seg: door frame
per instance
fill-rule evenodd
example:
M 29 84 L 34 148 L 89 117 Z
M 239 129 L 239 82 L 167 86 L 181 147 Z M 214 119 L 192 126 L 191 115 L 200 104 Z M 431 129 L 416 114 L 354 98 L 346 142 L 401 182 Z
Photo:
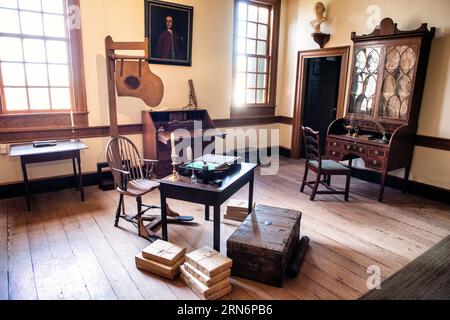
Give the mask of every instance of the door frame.
M 347 81 L 349 61 L 350 46 L 345 46 L 341 47 L 337 47 L 312 50 L 298 51 L 297 71 L 295 97 L 294 108 L 293 126 L 291 144 L 291 158 L 296 159 L 300 159 L 301 151 L 302 136 L 300 126 L 303 117 L 304 99 L 303 94 L 306 84 L 306 59 L 314 58 L 333 57 L 337 56 L 341 57 L 341 62 L 338 97 L 337 106 L 336 119 L 342 118 L 344 114 L 344 108 L 347 85 Z

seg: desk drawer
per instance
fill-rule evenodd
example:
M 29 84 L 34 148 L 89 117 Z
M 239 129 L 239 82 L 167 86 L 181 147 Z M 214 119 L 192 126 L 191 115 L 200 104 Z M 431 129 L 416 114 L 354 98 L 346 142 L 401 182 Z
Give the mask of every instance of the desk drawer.
M 328 139 L 328 147 L 332 149 L 338 150 L 340 149 L 342 145 L 341 142 L 340 142 L 336 140 Z
M 329 149 L 328 148 L 327 153 L 328 158 L 335 160 L 340 160 L 341 158 L 341 152 L 338 150 Z
M 371 158 L 368 158 L 366 162 L 366 166 L 369 168 L 375 169 L 376 170 L 380 170 L 384 169 L 385 165 L 386 162 L 383 160 Z
M 354 151 L 358 154 L 363 155 L 367 155 L 367 148 L 364 146 L 360 146 L 356 145 L 354 148 Z
M 371 157 L 381 158 L 385 158 L 386 156 L 386 152 L 385 150 L 375 149 L 369 149 L 368 151 L 368 155 Z

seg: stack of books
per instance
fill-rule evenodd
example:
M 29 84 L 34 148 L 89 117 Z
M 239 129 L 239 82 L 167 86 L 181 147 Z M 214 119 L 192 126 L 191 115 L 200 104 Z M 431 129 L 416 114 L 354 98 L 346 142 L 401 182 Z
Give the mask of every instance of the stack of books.
M 208 300 L 213 300 L 221 298 L 231 292 L 230 273 L 231 275 L 232 260 L 222 255 L 218 252 L 208 247 L 204 247 L 185 255 L 186 261 L 180 268 L 181 270 L 181 278 L 185 284 L 201 298 Z
M 225 219 L 243 222 L 245 219 L 248 215 L 248 201 L 244 200 L 231 199 L 228 203 L 227 206 L 227 211 L 225 215 L 224 214 L 224 219 Z M 253 203 L 253 210 L 255 207 L 255 203 Z
M 157 240 L 135 256 L 136 268 L 170 279 L 176 278 L 180 271 L 180 266 L 184 263 L 185 259 L 186 248 L 182 248 L 168 242 L 161 240 Z

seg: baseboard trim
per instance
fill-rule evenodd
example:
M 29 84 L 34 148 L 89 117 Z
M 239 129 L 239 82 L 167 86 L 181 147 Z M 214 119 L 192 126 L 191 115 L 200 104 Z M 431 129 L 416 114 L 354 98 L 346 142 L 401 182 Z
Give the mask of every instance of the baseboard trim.
M 450 203 L 450 190 L 430 185 L 415 181 L 408 181 L 406 189 L 407 193 L 421 196 L 425 198 L 434 200 L 446 203 Z M 353 168 L 353 172 L 352 176 L 358 179 L 373 183 L 380 184 L 381 176 L 379 173 L 372 171 L 357 168 Z M 404 179 L 399 177 L 388 175 L 386 179 L 386 186 L 398 190 L 402 190 L 403 186 Z
M 73 176 L 62 176 L 32 180 L 30 182 L 30 190 L 32 194 L 37 194 L 41 193 L 57 191 L 76 187 L 75 181 Z M 450 190 L 414 181 L 409 181 L 407 187 L 407 192 L 413 194 L 421 196 L 430 199 L 446 203 L 450 203 Z M 0 185 L 0 199 L 24 196 L 24 182 L 19 182 L 10 184 Z M 380 174 L 372 171 L 354 168 L 352 176 L 361 180 L 378 184 L 380 183 Z M 97 173 L 93 172 L 83 174 L 83 186 L 93 186 L 99 184 L 99 178 Z M 403 189 L 403 178 L 388 175 L 386 182 L 386 186 L 399 190 Z M 283 157 L 290 158 L 290 150 L 283 147 L 279 147 L 279 154 Z M 271 155 L 270 148 L 263 154 Z M 245 153 L 247 158 L 250 151 L 246 149 Z M 262 151 L 259 149 L 258 154 Z

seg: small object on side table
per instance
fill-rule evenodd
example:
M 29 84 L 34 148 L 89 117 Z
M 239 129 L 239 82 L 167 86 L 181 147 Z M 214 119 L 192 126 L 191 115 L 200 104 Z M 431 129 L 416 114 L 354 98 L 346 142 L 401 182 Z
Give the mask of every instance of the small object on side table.
M 205 161 L 203 164 L 203 166 L 201 171 L 202 173 L 202 183 L 204 184 L 208 184 L 209 182 L 209 170 L 208 165 Z
M 53 140 L 49 141 L 34 141 L 33 143 L 33 147 L 36 148 L 41 148 L 46 147 L 55 146 L 58 144 L 54 141 Z

